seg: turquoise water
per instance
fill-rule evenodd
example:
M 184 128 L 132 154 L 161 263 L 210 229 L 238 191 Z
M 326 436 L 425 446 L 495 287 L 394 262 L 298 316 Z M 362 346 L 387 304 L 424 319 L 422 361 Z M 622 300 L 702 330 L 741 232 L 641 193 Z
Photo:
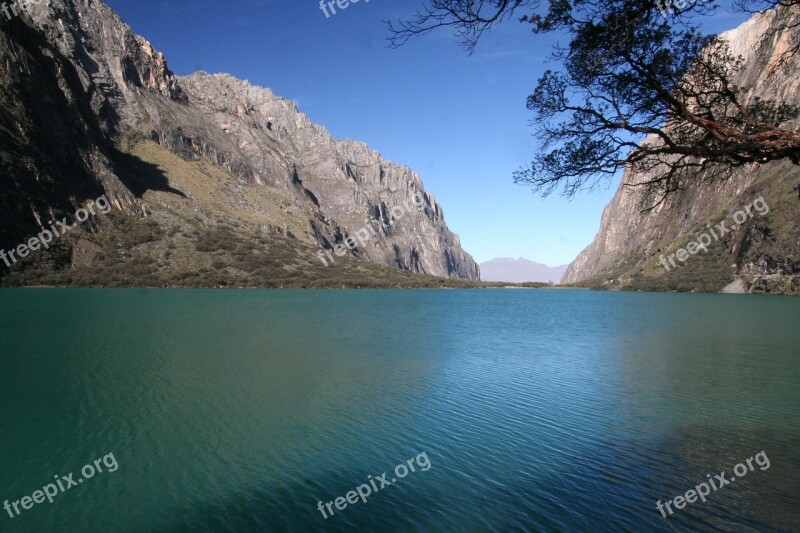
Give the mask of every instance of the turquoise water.
M 16 501 L 73 472 L 76 483 L 84 466 L 98 459 L 104 471 L 27 510 L 12 518 L 0 508 L 1 531 L 685 531 L 799 531 L 800 522 L 800 298 L 737 295 L 610 293 L 562 290 L 396 291 L 0 290 L 0 501 Z M 670 500 L 706 480 L 706 475 L 727 471 L 763 450 L 771 462 L 665 519 L 656 508 L 656 500 Z M 416 471 L 339 511 L 335 500 L 381 476 L 397 479 L 395 466 L 410 460 Z M 332 501 L 335 514 L 325 519 L 316 505 Z M 118 466 L 114 472 L 101 460 L 110 453 Z

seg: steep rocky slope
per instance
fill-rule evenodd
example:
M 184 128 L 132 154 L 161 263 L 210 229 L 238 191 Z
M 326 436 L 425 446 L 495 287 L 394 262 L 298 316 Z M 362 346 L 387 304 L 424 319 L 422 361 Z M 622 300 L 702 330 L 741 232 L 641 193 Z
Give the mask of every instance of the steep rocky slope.
M 9 272 L 0 262 L 0 278 L 14 283 L 57 282 L 93 283 L 125 273 L 124 263 L 136 255 L 149 283 L 170 285 L 204 271 L 194 282 L 223 283 L 227 274 L 256 285 L 270 280 L 266 272 L 256 277 L 221 245 L 210 247 L 208 236 L 224 228 L 243 254 L 256 234 L 266 241 L 277 239 L 303 257 L 284 263 L 267 253 L 259 265 L 272 271 L 293 273 L 295 283 L 305 278 L 335 280 L 317 253 L 348 243 L 362 230 L 359 244 L 336 262 L 356 265 L 365 281 L 374 265 L 430 275 L 475 280 L 479 277 L 478 267 L 446 225 L 443 212 L 412 169 L 387 161 L 361 142 L 333 140 L 324 128 L 312 123 L 289 102 L 264 89 L 226 75 L 199 73 L 180 79 L 168 70 L 165 58 L 144 39 L 134 34 L 104 3 L 94 0 L 52 0 L 49 6 L 37 5 L 10 21 L 0 16 L 0 169 L 3 181 L 0 193 L 0 248 L 10 250 L 41 232 L 50 220 L 72 219 L 77 208 L 104 193 L 116 210 L 110 216 L 96 216 L 57 242 L 52 249 L 15 264 Z M 128 228 L 148 227 L 127 256 L 118 254 L 121 243 L 105 237 L 127 233 Z M 256 242 L 249 251 L 263 251 L 263 243 Z M 143 279 L 127 276 L 131 285 Z
M 694 185 L 676 193 L 654 210 L 642 213 L 643 190 L 633 185 L 653 178 L 647 174 L 625 172 L 618 192 L 604 211 L 599 232 L 592 244 L 584 250 L 568 268 L 562 282 L 601 288 L 654 290 L 719 291 L 724 290 L 800 294 L 800 232 L 797 223 L 800 218 L 800 198 L 794 188 L 800 181 L 800 168 L 785 161 L 739 168 L 728 181 L 713 180 L 714 169 L 697 176 Z M 800 105 L 800 57 L 794 56 L 786 67 L 773 72 L 774 60 L 785 51 L 792 32 L 797 32 L 798 28 L 771 33 L 770 29 L 784 28 L 789 21 L 797 21 L 800 15 L 796 8 L 755 16 L 737 29 L 723 34 L 733 54 L 742 56 L 745 62 L 736 79 L 737 85 L 748 88 L 748 98 L 777 99 L 795 105 Z M 668 262 L 669 271 L 660 263 L 662 256 L 666 258 L 720 222 L 738 226 L 708 247 L 708 253 L 700 252 L 674 267 Z M 764 215 L 757 214 L 741 224 L 736 224 L 730 220 L 735 213 L 752 205 L 759 198 L 763 198 L 770 211 Z

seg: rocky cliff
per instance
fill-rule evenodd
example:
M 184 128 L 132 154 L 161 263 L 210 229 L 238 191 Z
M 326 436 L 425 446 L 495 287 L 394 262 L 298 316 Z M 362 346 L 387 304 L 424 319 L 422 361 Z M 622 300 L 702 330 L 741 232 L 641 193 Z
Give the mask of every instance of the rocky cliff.
M 104 194 L 115 207 L 114 214 L 93 218 L 46 253 L 14 265 L 10 273 L 0 264 L 0 276 L 15 283 L 47 282 L 54 271 L 73 273 L 55 280 L 62 283 L 93 283 L 90 271 L 125 272 L 123 263 L 134 256 L 150 282 L 168 285 L 204 270 L 207 282 L 217 284 L 230 277 L 256 284 L 251 267 L 276 260 L 270 255 L 242 263 L 242 256 L 264 248 L 264 242 L 280 238 L 280 245 L 297 253 L 270 268 L 300 281 L 304 273 L 326 267 L 317 251 L 347 249 L 347 256 L 326 255 L 361 272 L 374 265 L 434 276 L 478 280 L 478 267 L 446 225 L 442 209 L 411 169 L 386 160 L 361 142 L 335 140 L 289 102 L 262 88 L 224 74 L 197 73 L 180 79 L 168 69 L 165 57 L 123 23 L 109 7 L 96 0 L 52 0 L 49 5 L 36 5 L 10 20 L 0 16 L 0 168 L 2 172 L 0 248 L 11 249 L 47 228 L 46 221 L 72 217 L 79 206 Z M 120 241 L 111 235 L 140 234 L 128 256 L 120 255 Z M 229 231 L 228 246 L 216 236 Z
M 800 293 L 800 233 L 797 223 L 800 218 L 800 197 L 795 187 L 800 181 L 800 168 L 786 161 L 738 168 L 728 180 L 715 179 L 716 168 L 697 175 L 692 185 L 674 194 L 653 211 L 642 211 L 643 189 L 635 185 L 655 177 L 644 173 L 625 172 L 618 191 L 603 213 L 600 229 L 595 239 L 568 268 L 562 282 L 601 288 L 644 290 L 718 291 Z M 735 78 L 736 85 L 747 88 L 746 98 L 774 99 L 800 106 L 800 58 L 796 54 L 783 68 L 775 69 L 775 62 L 798 37 L 800 14 L 796 7 L 755 16 L 738 28 L 722 35 L 734 55 L 741 56 L 745 62 Z M 668 258 L 720 223 L 736 228 L 722 236 L 715 235 L 707 253 L 702 251 L 672 265 Z M 731 218 L 749 206 L 762 197 L 769 209 L 769 213 L 756 212 L 739 223 Z

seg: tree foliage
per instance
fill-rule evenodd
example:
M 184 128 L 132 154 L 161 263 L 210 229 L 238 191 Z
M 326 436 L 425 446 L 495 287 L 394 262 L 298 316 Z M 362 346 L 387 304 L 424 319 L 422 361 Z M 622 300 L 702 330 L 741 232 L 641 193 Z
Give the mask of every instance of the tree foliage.
M 712 2 L 682 0 L 665 5 L 658 0 L 430 0 L 414 18 L 390 25 L 390 46 L 400 46 L 413 36 L 444 28 L 453 30 L 469 53 L 473 52 L 483 34 L 516 15 L 537 34 L 554 33 L 569 35 L 569 43 L 552 51 L 560 68 L 546 71 L 527 100 L 541 148 L 529 167 L 516 171 L 514 180 L 546 195 L 558 189 L 569 198 L 581 190 L 593 188 L 627 167 L 643 176 L 649 209 L 663 201 L 670 193 L 683 188 L 704 171 L 703 176 L 724 180 L 736 166 L 786 159 L 800 164 L 800 132 L 791 124 L 800 114 L 800 109 L 787 103 L 754 97 L 742 77 L 743 59 L 732 55 L 724 39 L 703 34 L 700 22 L 720 9 Z M 798 0 L 738 0 L 740 9 L 761 10 L 777 7 L 775 22 L 762 43 L 765 47 L 775 32 L 788 31 L 790 46 L 772 69 L 773 74 L 787 65 L 797 48 Z

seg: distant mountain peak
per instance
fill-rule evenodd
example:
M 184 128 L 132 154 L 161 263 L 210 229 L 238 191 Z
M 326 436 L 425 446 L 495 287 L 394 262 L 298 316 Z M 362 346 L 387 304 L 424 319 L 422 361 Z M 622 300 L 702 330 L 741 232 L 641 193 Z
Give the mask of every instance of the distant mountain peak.
M 503 257 L 494 259 L 480 264 L 481 278 L 484 281 L 513 282 L 513 283 L 530 282 L 560 283 L 568 265 L 553 267 L 524 258 Z

